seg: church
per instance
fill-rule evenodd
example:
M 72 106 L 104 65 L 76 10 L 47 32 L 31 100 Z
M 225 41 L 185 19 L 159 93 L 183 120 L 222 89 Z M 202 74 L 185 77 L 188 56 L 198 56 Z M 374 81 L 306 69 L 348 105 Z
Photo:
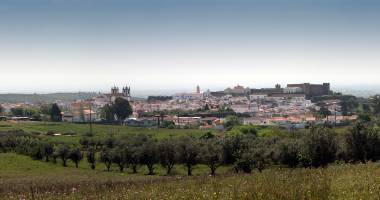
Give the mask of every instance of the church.
M 108 93 L 104 94 L 100 93 L 92 98 L 93 100 L 103 102 L 107 101 L 112 102 L 114 102 L 117 97 L 120 97 L 125 99 L 129 101 L 131 101 L 130 88 L 131 87 L 126 86 L 122 88 L 122 93 L 119 93 L 119 87 L 113 86 L 115 87 L 111 87 L 111 93 Z

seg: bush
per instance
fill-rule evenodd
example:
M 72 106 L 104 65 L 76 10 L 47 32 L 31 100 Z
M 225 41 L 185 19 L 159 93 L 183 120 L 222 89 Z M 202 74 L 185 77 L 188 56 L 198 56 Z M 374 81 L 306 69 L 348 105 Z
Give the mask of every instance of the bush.
M 52 136 L 56 133 L 52 130 L 50 130 L 46 133 L 47 134 L 45 135 Z
M 256 126 L 250 125 L 248 126 L 236 126 L 233 128 L 232 129 L 232 130 L 236 130 L 242 132 L 244 134 L 250 134 L 257 135 L 257 131 L 255 127 Z
M 358 119 L 360 119 L 364 121 L 365 122 L 370 122 L 371 120 L 371 118 L 369 114 L 367 113 L 361 113 L 358 115 Z
M 311 125 L 308 123 L 305 125 L 305 129 L 309 129 Z
M 90 132 L 86 132 L 83 136 L 89 137 L 93 137 L 94 135 L 94 134 Z
M 232 130 L 228 132 L 227 135 L 227 136 L 231 136 L 239 134 L 243 135 L 243 133 L 241 131 L 237 130 Z
M 207 131 L 198 139 L 206 139 L 215 138 L 218 136 L 216 134 L 211 131 Z
M 173 124 L 170 124 L 168 127 L 168 129 L 175 129 L 177 127 Z

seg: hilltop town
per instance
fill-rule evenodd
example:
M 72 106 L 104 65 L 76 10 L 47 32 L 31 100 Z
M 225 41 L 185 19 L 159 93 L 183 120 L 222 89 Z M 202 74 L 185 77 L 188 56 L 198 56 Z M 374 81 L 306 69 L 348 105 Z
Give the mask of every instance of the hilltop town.
M 176 127 L 182 128 L 211 129 L 223 129 L 228 116 L 238 116 L 241 125 L 261 125 L 276 126 L 288 129 L 295 128 L 307 128 L 312 124 L 340 124 L 354 120 L 358 117 L 357 112 L 346 112 L 347 108 L 342 108 L 341 101 L 358 101 L 362 103 L 371 103 L 373 99 L 365 99 L 348 95 L 335 94 L 330 89 L 330 83 L 316 84 L 302 83 L 304 84 L 288 84 L 283 88 L 277 83 L 274 88 L 253 89 L 239 85 L 227 88 L 223 91 L 212 92 L 208 89 L 202 92 L 198 85 L 194 92 L 182 93 L 177 93 L 170 97 L 150 97 L 148 102 L 131 100 L 131 87 L 125 86 L 119 92 L 119 87 L 113 86 L 109 93 L 100 93 L 89 99 L 81 99 L 70 101 L 64 101 L 58 100 L 54 102 L 42 101 L 31 103 L 27 102 L 14 104 L 10 103 L 0 103 L 7 118 L 30 120 L 48 120 L 48 113 L 43 113 L 44 106 L 56 103 L 62 112 L 62 122 L 107 122 L 111 121 L 104 116 L 104 106 L 113 104 L 118 97 L 128 100 L 133 111 L 131 115 L 124 120 L 123 124 L 127 126 L 148 127 L 155 125 L 163 125 L 167 122 L 171 122 Z M 323 110 L 327 110 L 327 114 L 321 114 Z M 23 108 L 23 112 L 18 111 Z

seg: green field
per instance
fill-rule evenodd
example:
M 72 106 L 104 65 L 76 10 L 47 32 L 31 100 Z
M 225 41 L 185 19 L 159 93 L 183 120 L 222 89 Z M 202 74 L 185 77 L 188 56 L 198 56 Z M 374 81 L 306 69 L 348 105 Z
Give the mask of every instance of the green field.
M 150 174 L 143 160 L 150 155 L 142 152 L 165 140 L 157 142 L 150 140 L 140 143 L 134 143 L 144 141 L 138 137 L 124 138 L 119 146 L 133 144 L 140 145 L 135 151 L 140 155 L 139 159 L 140 165 L 135 174 L 128 165 L 122 172 L 114 162 L 108 171 L 101 158 L 108 148 L 113 148 L 116 152 L 118 147 L 111 147 L 103 148 L 101 152 L 96 153 L 95 169 L 93 171 L 85 157 L 76 168 L 74 162 L 68 160 L 65 168 L 59 156 L 56 163 L 51 162 L 54 156 L 50 156 L 50 161 L 46 163 L 45 158 L 35 156 L 49 141 L 44 142 L 43 138 L 18 131 L 2 133 L 0 157 L 0 199 L 156 199 L 310 199 L 380 199 L 380 162 L 366 162 L 370 160 L 378 160 L 379 157 L 370 157 L 361 163 L 354 157 L 347 159 L 337 157 L 338 151 L 332 150 L 330 158 L 335 157 L 325 167 L 311 168 L 288 168 L 285 160 L 276 160 L 276 149 L 282 148 L 284 143 L 280 141 L 274 142 L 279 139 L 290 142 L 303 135 L 298 144 L 309 141 L 305 130 L 285 132 L 278 128 L 269 130 L 269 135 L 279 133 L 276 137 L 253 138 L 249 135 L 239 135 L 227 137 L 222 140 L 214 139 L 215 142 L 222 141 L 222 149 L 216 149 L 218 153 L 225 151 L 222 155 L 228 156 L 228 149 L 233 149 L 235 145 L 255 145 L 251 147 L 247 146 L 245 157 L 233 154 L 237 162 L 224 162 L 221 157 L 215 162 L 236 163 L 223 166 L 217 169 L 215 174 L 210 176 L 211 170 L 205 165 L 198 163 L 207 163 L 205 158 L 197 161 L 191 176 L 187 176 L 187 170 L 184 165 L 176 164 L 170 174 L 166 175 L 165 169 L 158 164 L 154 164 L 154 171 Z M 77 132 L 79 136 L 42 136 L 57 140 L 62 140 L 78 142 L 81 137 L 89 128 L 89 124 L 82 124 L 27 122 L 0 122 L 2 126 L 7 125 L 12 127 L 1 127 L 0 130 L 5 131 L 15 129 L 22 129 L 28 132 L 42 132 L 53 130 L 57 133 Z M 175 133 L 174 137 L 192 134 L 197 137 L 204 132 L 200 130 L 184 130 L 147 128 L 143 129 L 112 125 L 94 125 L 93 129 L 98 138 L 108 137 L 110 132 L 117 133 L 116 137 L 129 134 L 145 133 L 154 138 L 168 137 Z M 191 147 L 200 153 L 197 157 L 204 155 L 205 147 L 209 147 L 206 143 L 214 140 L 200 140 L 191 142 L 188 137 L 181 140 L 170 140 L 169 144 L 177 145 L 175 150 L 179 159 L 184 143 L 187 147 L 187 154 L 183 157 L 188 157 L 192 151 Z M 236 173 L 233 167 L 238 163 L 246 162 L 242 159 L 256 159 L 252 172 L 248 174 Z M 317 142 L 325 134 L 336 135 L 329 141 L 342 141 L 343 134 L 335 134 L 331 129 L 319 128 L 314 131 L 313 137 Z M 53 147 L 56 153 L 65 148 L 65 144 L 55 143 Z M 300 152 L 306 155 L 308 149 L 298 149 L 297 160 L 303 161 L 298 156 Z M 150 152 L 166 152 L 157 146 Z M 310 161 L 317 163 L 320 157 L 310 157 Z M 328 160 L 329 152 L 325 151 L 322 158 Z M 362 122 L 358 122 L 353 127 L 361 126 Z M 297 163 L 293 166 L 306 166 Z M 261 174 L 256 168 L 263 169 Z M 325 143 L 318 143 L 324 148 Z M 133 155 L 130 150 L 126 155 Z M 343 128 L 335 131 L 343 132 Z M 123 146 L 124 150 L 131 147 Z M 83 152 L 85 148 L 77 149 Z M 346 137 L 350 136 L 348 130 Z M 343 149 L 348 154 L 351 152 Z M 177 163 L 183 163 L 178 159 Z M 267 158 L 267 162 L 262 161 Z M 195 144 L 200 146 L 191 146 Z
M 54 140 L 58 140 L 75 142 L 79 142 L 80 139 L 85 133 L 90 132 L 90 124 L 83 124 L 60 122 L 61 123 L 43 122 L 23 122 L 17 123 L 16 121 L 12 122 L 4 121 L 0 121 L 0 125 L 10 125 L 13 127 L 0 127 L 0 131 L 4 131 L 16 129 L 21 129 L 25 132 L 36 132 L 44 134 L 51 130 L 55 133 L 59 133 L 62 134 L 71 132 L 75 132 L 77 134 L 74 136 L 45 136 Z M 95 138 L 102 139 L 110 136 L 110 134 L 114 134 L 116 138 L 117 137 L 123 135 L 127 135 L 143 133 L 147 134 L 149 137 L 158 139 L 171 137 L 176 138 L 183 136 L 192 135 L 198 137 L 204 133 L 204 130 L 194 129 L 163 129 L 155 127 L 147 128 L 130 127 L 126 126 L 112 125 L 106 125 L 92 124 L 92 130 L 95 135 Z
M 229 167 L 218 169 L 216 175 L 210 177 L 208 168 L 199 165 L 194 172 L 194 176 L 188 177 L 182 167 L 178 165 L 171 176 L 165 176 L 163 170 L 157 165 L 156 175 L 147 175 L 147 170 L 143 167 L 139 168 L 139 173 L 131 174 L 129 168 L 123 172 L 117 171 L 117 167 L 112 167 L 110 172 L 106 171 L 105 165 L 98 163 L 95 170 L 91 170 L 85 162 L 80 163 L 78 170 L 70 161 L 67 167 L 62 167 L 59 163 L 55 164 L 34 160 L 29 157 L 12 153 L 0 153 L 0 199 L 20 198 L 25 199 L 103 199 L 176 199 L 180 198 L 187 199 L 380 199 L 380 163 L 373 163 L 353 165 L 332 165 L 327 168 L 311 169 L 300 168 L 294 169 L 268 169 L 260 173 L 256 171 L 250 174 L 233 174 Z

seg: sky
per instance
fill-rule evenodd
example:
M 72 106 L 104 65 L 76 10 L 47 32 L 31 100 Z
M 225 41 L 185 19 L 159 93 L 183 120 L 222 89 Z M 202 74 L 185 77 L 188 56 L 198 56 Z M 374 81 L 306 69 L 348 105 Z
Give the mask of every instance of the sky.
M 272 87 L 277 83 L 285 86 L 289 83 L 313 83 L 318 84 L 329 82 L 332 87 L 348 85 L 380 85 L 380 2 L 367 0 L 264 0 L 260 1 L 188 0 L 46 0 L 0 0 L 0 93 L 35 93 L 91 91 L 109 92 L 111 86 L 130 86 L 132 97 L 134 91 L 162 91 L 193 92 L 198 84 L 202 90 L 221 90 L 238 84 L 252 88 Z

